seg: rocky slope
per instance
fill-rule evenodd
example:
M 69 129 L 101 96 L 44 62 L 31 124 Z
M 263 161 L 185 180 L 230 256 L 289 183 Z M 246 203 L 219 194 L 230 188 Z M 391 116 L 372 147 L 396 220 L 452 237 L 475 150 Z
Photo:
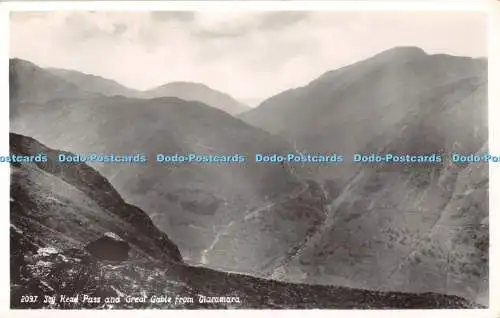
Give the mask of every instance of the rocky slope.
M 394 283 L 386 284 L 387 288 L 402 290 L 422 291 L 431 289 L 438 292 L 446 292 L 464 296 L 484 304 L 488 304 L 489 266 L 488 258 L 489 252 L 489 225 L 488 216 L 489 202 L 488 198 L 489 186 L 489 174 L 488 163 L 473 163 L 471 164 L 459 164 L 452 173 L 457 173 L 453 191 L 449 201 L 443 209 L 439 218 L 428 231 L 426 235 L 392 271 L 388 278 Z M 488 152 L 486 143 L 478 154 Z
M 298 282 L 341 284 L 345 286 L 379 288 L 383 290 L 419 291 L 435 291 L 467 297 L 487 304 L 489 243 L 488 226 L 488 166 L 485 162 L 463 166 L 453 165 L 441 171 L 429 170 L 402 172 L 385 172 L 362 169 L 356 177 L 360 178 L 353 182 L 334 199 L 324 222 L 315 233 L 302 243 L 299 249 L 288 258 L 279 260 L 270 270 L 270 277 Z
M 50 308 L 69 309 L 92 308 L 164 308 L 350 308 L 478 308 L 475 304 L 458 297 L 430 293 L 412 294 L 372 291 L 331 286 L 319 286 L 290 284 L 242 275 L 225 273 L 183 264 L 176 246 L 162 233 L 154 227 L 143 211 L 124 202 L 120 196 L 97 171 L 83 164 L 75 165 L 63 165 L 55 162 L 58 151 L 50 149 L 31 138 L 11 133 L 10 138 L 11 155 L 33 156 L 39 153 L 45 153 L 49 159 L 43 163 L 11 163 L 11 308 Z M 119 234 L 131 247 L 129 257 L 124 260 L 106 261 L 96 257 L 88 247 L 109 230 Z M 225 303 L 217 302 L 213 297 L 224 297 Z M 153 302 L 154 298 L 164 297 L 165 302 Z
M 169 262 L 181 262 L 181 256 L 177 248 L 164 233 L 158 230 L 148 216 L 142 210 L 125 202 L 108 181 L 93 169 L 84 164 L 71 164 L 67 165 L 56 162 L 57 155 L 61 153 L 70 154 L 62 151 L 57 152 L 31 138 L 10 133 L 10 150 L 12 155 L 31 156 L 42 153 L 47 155 L 47 162 L 31 163 L 11 163 L 11 227 L 28 242 L 36 242 L 43 245 L 50 245 L 56 240 L 58 247 L 69 248 L 80 248 L 83 243 L 96 238 L 107 232 L 114 232 L 130 242 L 132 249 L 131 255 L 142 258 L 159 259 Z

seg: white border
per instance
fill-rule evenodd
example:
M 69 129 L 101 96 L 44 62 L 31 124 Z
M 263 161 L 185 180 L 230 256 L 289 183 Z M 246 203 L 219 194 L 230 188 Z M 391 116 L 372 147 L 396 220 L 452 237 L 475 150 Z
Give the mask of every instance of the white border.
M 2 317 L 1 312 L 9 306 L 9 294 L 6 287 L 9 286 L 9 238 L 10 222 L 9 218 L 10 204 L 9 196 L 10 192 L 10 178 L 9 167 L 6 165 L 0 165 L 0 211 L 4 211 L 0 216 L 0 223 L 3 227 L 0 231 L 0 287 L 0 317 Z M 9 36 L 8 28 L 9 26 L 9 13 L 0 3 L 0 40 L 0 69 L 0 125 L 2 132 L 0 135 L 0 154 L 3 155 L 7 154 L 9 150 L 9 136 L 5 128 L 9 126 L 9 113 L 8 82 L 9 54 L 8 50 Z
M 472 1 L 422 1 L 418 2 L 412 1 L 397 2 L 393 1 L 231 1 L 174 1 L 170 2 L 140 1 L 120 2 L 122 1 L 70 2 L 55 1 L 49 2 L 0 2 L 0 128 L 4 130 L 0 135 L 0 154 L 8 154 L 8 139 L 7 128 L 9 124 L 8 73 L 9 11 L 62 11 L 91 10 L 114 11 L 188 10 L 247 10 L 251 11 L 262 10 L 270 11 L 285 10 L 371 11 L 479 11 L 488 12 L 490 16 L 489 33 L 489 113 L 490 153 L 500 154 L 500 142 L 494 137 L 500 134 L 499 116 L 500 112 L 497 107 L 500 103 L 500 46 L 498 42 L 500 38 L 500 1 Z M 500 184 L 500 170 L 491 164 L 490 169 L 490 308 L 486 310 L 309 310 L 305 311 L 293 310 L 200 310 L 125 310 L 99 311 L 75 310 L 71 311 L 55 310 L 9 310 L 9 267 L 8 263 L 9 227 L 9 167 L 1 164 L 0 169 L 0 214 L 2 229 L 0 235 L 0 317 L 60 317 L 64 316 L 85 317 L 91 315 L 95 318 L 109 316 L 124 318 L 129 317 L 162 317 L 174 315 L 195 316 L 202 314 L 206 317 L 232 317 L 237 314 L 246 317 L 250 317 L 256 314 L 277 317 L 329 316 L 360 317 L 442 317 L 446 315 L 453 317 L 500 317 L 500 274 L 493 268 L 500 269 L 500 261 L 498 257 L 500 220 L 495 207 L 500 206 L 500 197 L 493 194 Z
M 489 48 L 488 53 L 489 57 L 488 64 L 488 70 L 489 130 L 489 147 L 491 153 L 500 153 L 500 140 L 498 137 L 500 133 L 500 124 L 499 126 L 500 112 L 498 108 L 500 104 L 500 90 L 499 92 L 500 75 L 500 1 L 496 1 L 495 3 L 491 3 L 489 20 L 488 39 Z M 500 198 L 496 193 L 500 185 L 500 168 L 496 165 L 490 165 L 490 174 L 489 183 L 490 187 L 489 194 L 490 253 L 490 305 L 492 310 L 496 313 L 496 317 L 500 317 L 500 273 L 494 269 L 500 268 L 499 250 L 500 234 L 498 228 L 500 219 L 499 214 L 496 208 L 500 206 Z
M 350 11 L 466 11 L 489 11 L 494 1 L 475 0 L 449 1 L 372 1 L 363 0 L 343 1 L 274 1 L 269 1 L 154 1 L 39 1 L 18 1 L 6 2 L 2 4 L 7 10 L 24 11 L 75 11 L 79 10 L 122 11 L 178 10 L 188 11 L 192 10 L 215 11 L 226 10 L 231 11 L 248 10 L 252 11 L 305 10 Z

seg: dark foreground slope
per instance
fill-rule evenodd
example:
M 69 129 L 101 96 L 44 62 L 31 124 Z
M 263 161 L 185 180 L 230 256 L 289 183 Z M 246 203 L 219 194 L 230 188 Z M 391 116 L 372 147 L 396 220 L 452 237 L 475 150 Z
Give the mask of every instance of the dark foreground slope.
M 31 138 L 15 134 L 10 134 L 10 150 L 13 155 L 29 156 L 40 153 L 48 155 L 47 162 L 39 163 L 11 163 L 11 224 L 15 233 L 22 234 L 25 240 L 35 242 L 42 245 L 50 245 L 56 242 L 58 247 L 69 248 L 79 248 L 83 243 L 97 238 L 105 232 L 113 232 L 127 240 L 132 245 L 132 255 L 142 258 L 159 259 L 170 262 L 181 262 L 181 256 L 176 245 L 171 242 L 167 235 L 157 229 L 149 217 L 142 210 L 125 202 L 108 181 L 93 169 L 84 164 L 59 164 L 55 162 L 57 154 L 66 152 L 55 152 Z
M 46 153 L 50 159 L 45 164 L 19 163 L 11 165 L 11 308 L 267 308 L 472 308 L 476 305 L 458 297 L 430 293 L 412 294 L 371 291 L 339 287 L 290 284 L 189 266 L 182 263 L 175 245 L 163 234 L 158 231 L 142 211 L 124 202 L 119 195 L 98 172 L 85 165 L 55 165 L 54 160 L 55 150 L 49 149 L 31 138 L 11 133 L 10 138 L 12 155 L 34 155 L 40 152 Z M 116 233 L 126 240 L 132 247 L 129 259 L 121 262 L 100 261 L 84 249 L 85 244 L 109 231 Z M 210 297 L 227 297 L 232 303 L 226 303 L 200 302 L 200 295 Z M 172 303 L 151 303 L 152 296 L 172 296 Z M 21 302 L 21 295 L 39 296 L 32 303 Z M 127 296 L 146 297 L 144 302 L 127 302 Z M 78 302 L 61 302 L 61 296 L 70 297 L 77 296 Z M 113 304 L 105 304 L 105 299 L 111 297 L 120 302 Z M 180 304 L 181 298 L 188 303 Z

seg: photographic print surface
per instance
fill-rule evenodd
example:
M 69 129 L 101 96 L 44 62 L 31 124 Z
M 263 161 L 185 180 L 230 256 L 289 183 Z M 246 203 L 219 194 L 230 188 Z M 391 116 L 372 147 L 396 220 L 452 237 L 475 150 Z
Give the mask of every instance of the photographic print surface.
M 487 62 L 486 14 L 474 12 L 345 12 L 281 11 L 229 12 L 179 11 L 126 12 L 12 12 L 10 14 L 10 156 L 1 159 L 11 165 L 10 224 L 11 308 L 78 309 L 289 309 L 304 308 L 345 309 L 488 308 L 488 248 L 489 250 L 488 165 L 500 159 L 488 153 Z

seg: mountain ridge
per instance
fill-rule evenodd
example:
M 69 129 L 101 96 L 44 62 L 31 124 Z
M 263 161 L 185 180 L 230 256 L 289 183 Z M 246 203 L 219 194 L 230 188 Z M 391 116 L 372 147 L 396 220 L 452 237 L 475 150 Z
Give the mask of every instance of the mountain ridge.
M 277 98 L 284 94 L 297 92 L 311 85 L 322 81 L 328 79 L 333 76 L 337 76 L 341 73 L 351 69 L 356 66 L 359 66 L 367 63 L 378 62 L 400 63 L 402 62 L 429 57 L 447 57 L 468 60 L 473 60 L 482 63 L 487 63 L 487 58 L 485 57 L 477 58 L 440 53 L 429 54 L 419 47 L 415 46 L 397 46 L 375 54 L 365 59 L 355 62 L 346 65 L 332 70 L 326 71 L 304 85 L 288 89 L 278 93 L 264 100 L 254 108 L 237 116 L 244 119 L 248 117 L 248 113 L 256 112 L 261 106 L 265 106 L 269 101 L 269 100 Z M 387 59 L 392 60 L 393 61 L 387 61 Z
M 187 100 L 199 101 L 225 111 L 233 115 L 236 114 L 241 113 L 251 108 L 250 107 L 235 99 L 228 94 L 213 89 L 203 83 L 196 82 L 176 81 L 174 82 L 170 82 L 145 91 L 140 92 L 139 96 L 150 98 L 164 96 L 172 96 Z
M 151 99 L 161 97 L 177 97 L 189 101 L 196 101 L 204 103 L 214 108 L 220 109 L 232 115 L 243 112 L 251 108 L 228 94 L 211 88 L 205 84 L 196 82 L 180 81 L 176 81 L 163 84 L 147 90 L 139 90 L 128 87 L 115 80 L 109 79 L 104 77 L 75 70 L 50 67 L 43 68 L 30 61 L 18 58 L 10 58 L 10 68 L 16 67 L 29 67 L 33 69 L 43 69 L 54 76 L 63 80 L 75 90 L 79 90 L 88 94 L 97 94 L 107 96 L 121 95 L 126 97 L 135 98 Z

